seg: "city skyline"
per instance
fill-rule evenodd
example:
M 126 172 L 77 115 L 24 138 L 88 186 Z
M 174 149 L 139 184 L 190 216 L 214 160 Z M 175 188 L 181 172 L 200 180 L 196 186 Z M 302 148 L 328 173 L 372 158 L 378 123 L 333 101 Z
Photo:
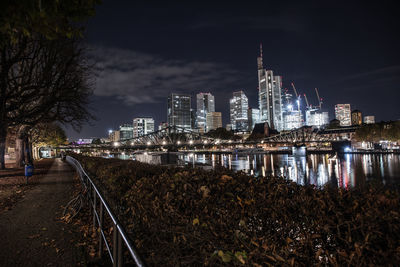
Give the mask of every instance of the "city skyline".
M 129 121 L 134 117 L 150 116 L 154 118 L 157 126 L 161 121 L 166 121 L 166 108 L 165 97 L 172 92 L 191 94 L 193 98 L 196 92 L 209 92 L 215 96 L 215 110 L 222 112 L 223 125 L 229 122 L 229 108 L 226 104 L 233 91 L 243 90 L 249 99 L 249 107 L 258 108 L 257 74 L 256 59 L 259 53 L 259 44 L 263 43 L 265 67 L 284 77 L 282 91 L 286 88 L 293 94 L 289 83 L 294 82 L 300 93 L 306 93 L 313 105 L 318 104 L 313 90 L 317 86 L 324 101 L 323 107 L 328 110 L 330 119 L 334 119 L 334 105 L 341 103 L 350 103 L 352 108 L 360 110 L 366 115 L 374 115 L 376 120 L 398 120 L 400 115 L 396 100 L 399 96 L 400 56 L 397 48 L 400 43 L 396 29 L 394 10 L 389 2 L 378 6 L 366 3 L 350 3 L 345 10 L 340 4 L 306 3 L 293 4 L 271 3 L 267 12 L 259 5 L 250 4 L 243 6 L 233 4 L 229 6 L 207 5 L 190 6 L 171 3 L 167 5 L 151 6 L 145 3 L 134 4 L 118 2 L 100 4 L 94 19 L 89 22 L 87 42 L 92 49 L 90 56 L 96 63 L 98 75 L 91 107 L 98 120 L 84 126 L 81 133 L 77 133 L 68 127 L 67 134 L 72 139 L 107 135 L 107 130 Z

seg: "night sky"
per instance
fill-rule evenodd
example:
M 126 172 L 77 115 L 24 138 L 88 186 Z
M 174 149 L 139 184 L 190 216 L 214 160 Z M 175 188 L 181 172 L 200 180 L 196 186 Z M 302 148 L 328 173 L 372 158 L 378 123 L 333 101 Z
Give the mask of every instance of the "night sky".
M 258 108 L 257 73 L 257 57 L 259 53 L 259 44 L 263 43 L 264 67 L 274 70 L 274 74 L 283 76 L 283 87 L 292 91 L 289 83 L 294 82 L 298 91 L 305 93 L 312 104 L 318 104 L 313 88 L 317 87 L 324 102 L 323 106 L 330 114 L 330 119 L 334 118 L 334 105 L 338 103 L 350 103 L 352 108 L 361 110 L 363 115 L 375 115 L 377 121 L 400 119 L 400 27 L 398 10 L 393 2 L 377 1 L 369 3 L 350 1 L 321 1 L 311 2 L 263 1 L 263 4 L 246 1 L 207 4 L 199 0 L 195 4 L 185 1 L 175 4 L 168 0 L 161 4 L 152 4 L 147 1 L 105 1 L 98 7 L 96 16 L 90 19 L 87 25 L 86 41 L 90 49 L 90 58 L 95 62 L 97 79 L 91 108 L 97 119 L 90 125 L 85 125 L 79 134 L 68 127 L 67 132 L 70 139 L 106 136 L 109 129 L 115 129 L 124 122 L 132 123 L 133 117 L 148 116 L 154 117 L 157 126 L 162 121 L 166 121 L 167 97 L 170 92 L 190 93 L 194 98 L 197 92 L 210 92 L 215 95 L 216 111 L 222 112 L 224 125 L 229 122 L 229 99 L 234 91 L 243 90 L 249 99 L 249 107 Z

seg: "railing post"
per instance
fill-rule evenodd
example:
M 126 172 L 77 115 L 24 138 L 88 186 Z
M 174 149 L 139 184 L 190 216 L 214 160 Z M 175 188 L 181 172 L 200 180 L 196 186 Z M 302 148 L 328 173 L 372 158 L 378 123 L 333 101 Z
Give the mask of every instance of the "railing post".
M 118 266 L 118 248 L 118 233 L 117 226 L 115 223 L 113 226 L 113 266 L 116 267 Z
M 99 258 L 102 258 L 103 246 L 103 239 L 102 235 L 103 225 L 103 221 L 104 213 L 103 204 L 100 200 L 100 212 L 99 233 Z
M 122 241 L 122 237 L 120 232 L 118 230 L 118 262 L 117 260 L 118 264 L 118 267 L 122 267 L 123 265 L 123 254 Z

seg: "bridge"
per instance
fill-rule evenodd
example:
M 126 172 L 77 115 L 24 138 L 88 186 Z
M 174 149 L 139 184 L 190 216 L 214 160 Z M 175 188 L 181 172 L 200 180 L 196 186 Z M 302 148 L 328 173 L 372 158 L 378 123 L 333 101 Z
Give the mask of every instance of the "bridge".
M 237 145 L 250 147 L 259 146 L 309 146 L 315 144 L 319 146 L 323 143 L 329 143 L 337 141 L 350 140 L 357 127 L 345 127 L 341 128 L 320 130 L 310 127 L 305 126 L 291 131 L 280 132 L 279 134 L 261 139 L 256 141 L 232 140 L 228 140 L 213 138 L 192 130 L 186 128 L 175 126 L 171 126 L 142 136 L 116 142 L 111 142 L 95 145 L 96 144 L 62 147 L 66 149 L 83 148 L 99 150 L 113 150 L 117 149 L 138 150 L 149 149 L 151 150 L 166 149 L 170 150 L 202 148 L 202 149 L 229 148 L 235 148 Z
M 309 126 L 303 126 L 303 127 L 290 131 L 280 132 L 279 134 L 266 138 L 262 141 L 269 143 L 280 143 L 300 145 L 305 145 L 308 143 L 321 143 L 332 142 L 337 141 L 350 140 L 358 127 L 346 127 L 340 128 L 319 130 Z

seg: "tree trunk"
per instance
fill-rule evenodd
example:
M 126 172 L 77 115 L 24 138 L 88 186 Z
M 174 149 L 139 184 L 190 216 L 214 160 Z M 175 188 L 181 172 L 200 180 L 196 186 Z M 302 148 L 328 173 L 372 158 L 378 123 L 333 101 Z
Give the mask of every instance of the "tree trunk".
M 5 168 L 5 149 L 6 143 L 7 131 L 7 127 L 6 127 L 3 125 L 1 125 L 0 128 L 0 169 L 4 170 Z
M 25 164 L 29 164 L 29 156 L 28 139 L 28 131 L 29 127 L 25 126 L 20 126 L 17 133 L 16 142 L 15 146 L 16 160 L 15 164 L 17 168 L 20 167 L 24 167 Z
M 23 167 L 24 165 L 24 144 L 23 139 L 19 136 L 18 135 L 15 141 L 15 167 Z

